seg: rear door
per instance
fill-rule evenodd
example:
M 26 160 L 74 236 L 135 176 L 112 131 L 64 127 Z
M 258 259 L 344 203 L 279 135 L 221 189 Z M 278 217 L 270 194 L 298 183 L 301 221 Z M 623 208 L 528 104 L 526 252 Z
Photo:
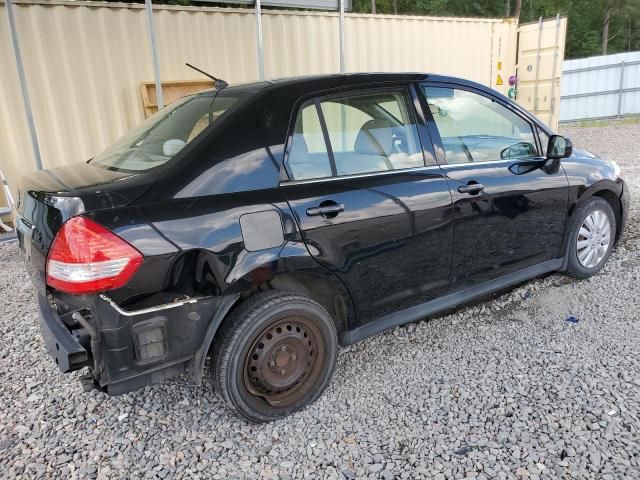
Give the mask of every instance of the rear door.
M 457 84 L 429 82 L 422 85 L 422 90 L 426 97 L 426 115 L 430 117 L 434 141 L 447 159 L 443 168 L 450 183 L 454 208 L 454 230 L 452 276 L 452 289 L 459 289 L 479 284 L 539 263 L 560 258 L 563 233 L 567 215 L 568 185 L 564 171 L 558 162 L 555 169 L 543 169 L 541 149 L 535 125 L 510 104 L 483 91 Z
M 289 140 L 285 164 L 288 180 L 281 182 L 281 187 L 296 217 L 310 252 L 320 263 L 340 277 L 350 290 L 358 315 L 356 327 L 383 315 L 424 302 L 446 292 L 449 284 L 452 233 L 450 193 L 442 171 L 436 164 L 424 120 L 415 109 L 417 94 L 407 86 L 366 89 L 306 100 L 298 110 L 294 128 Z

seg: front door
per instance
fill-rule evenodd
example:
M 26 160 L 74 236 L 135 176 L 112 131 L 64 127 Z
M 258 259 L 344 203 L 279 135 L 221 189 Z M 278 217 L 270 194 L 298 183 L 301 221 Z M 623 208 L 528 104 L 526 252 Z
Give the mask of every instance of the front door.
M 289 181 L 282 181 L 281 188 L 295 215 L 310 252 L 318 262 L 333 272 L 346 284 L 353 298 L 357 313 L 356 327 L 389 313 L 426 301 L 445 292 L 449 284 L 452 233 L 450 193 L 442 172 L 435 162 L 430 141 L 423 152 L 421 137 L 427 136 L 425 123 L 413 106 L 418 97 L 405 86 L 352 92 L 311 100 L 300 107 L 294 129 L 289 141 L 286 165 Z
M 427 116 L 431 116 L 435 125 L 434 143 L 444 150 L 447 164 L 443 166 L 452 193 L 454 209 L 454 232 L 452 274 L 452 289 L 459 289 L 479 284 L 542 262 L 562 257 L 562 239 L 567 215 L 568 185 L 564 170 L 558 165 L 553 169 L 544 169 L 536 127 L 531 121 L 507 103 L 482 91 L 468 87 L 442 83 L 425 83 L 423 89 L 428 107 Z

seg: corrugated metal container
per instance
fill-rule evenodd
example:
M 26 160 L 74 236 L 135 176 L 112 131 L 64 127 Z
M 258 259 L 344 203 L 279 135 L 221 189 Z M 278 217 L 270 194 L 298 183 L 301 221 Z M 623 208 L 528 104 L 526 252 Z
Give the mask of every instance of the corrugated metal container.
M 551 127 L 556 128 L 558 121 L 558 97 L 560 89 L 561 72 L 564 53 L 567 18 L 558 16 L 557 18 L 520 25 L 519 32 L 518 73 L 519 83 L 517 101 L 525 108 Z
M 142 120 L 144 115 L 139 83 L 154 80 L 145 5 L 55 0 L 51 1 L 16 0 L 14 9 L 27 80 L 44 166 L 48 168 L 90 158 Z M 496 86 L 498 62 L 506 78 L 515 68 L 517 25 L 513 19 L 479 19 L 347 14 L 345 20 L 346 71 L 426 71 L 458 75 L 506 91 L 507 85 Z M 187 61 L 233 83 L 257 80 L 256 18 L 252 9 L 154 6 L 161 75 L 164 80 L 202 79 L 200 75 L 183 64 Z M 263 11 L 264 58 L 266 78 L 339 72 L 339 25 L 337 12 Z M 0 118 L 4 134 L 0 147 L 0 166 L 5 172 L 13 189 L 19 177 L 35 168 L 10 38 L 4 2 L 0 2 L 0 63 L 3 73 L 0 85 Z
M 495 75 L 498 61 L 504 62 L 504 72 L 514 73 L 517 24 L 511 20 L 398 16 L 388 15 L 347 15 L 345 23 L 346 41 L 346 62 L 348 71 L 417 71 L 432 72 L 459 76 L 498 88 L 503 94 L 506 89 L 495 85 Z
M 585 119 L 606 118 L 636 114 L 640 114 L 640 52 L 629 52 L 618 54 L 592 57 L 565 61 L 563 65 L 563 79 L 561 95 L 561 102 L 560 121 L 572 121 Z

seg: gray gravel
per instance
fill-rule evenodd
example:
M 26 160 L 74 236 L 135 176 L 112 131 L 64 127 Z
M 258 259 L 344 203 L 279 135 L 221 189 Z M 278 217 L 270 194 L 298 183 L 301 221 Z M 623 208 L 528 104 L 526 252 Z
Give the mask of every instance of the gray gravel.
M 228 413 L 208 383 L 196 388 L 182 378 L 118 397 L 109 397 L 97 391 L 83 393 L 74 375 L 60 375 L 45 351 L 38 329 L 35 299 L 14 244 L 0 244 L 0 388 L 0 477 L 201 478 L 433 478 L 439 480 L 453 478 L 640 478 L 640 324 L 636 319 L 640 303 L 640 211 L 634 202 L 626 235 L 601 275 L 580 283 L 556 274 L 530 283 L 495 299 L 429 321 L 402 327 L 341 350 L 335 377 L 323 397 L 311 407 L 284 420 L 261 426 L 249 425 Z M 633 191 L 640 192 L 640 124 L 567 130 L 575 143 L 620 162 Z M 576 315 L 580 323 L 565 322 L 567 315 Z

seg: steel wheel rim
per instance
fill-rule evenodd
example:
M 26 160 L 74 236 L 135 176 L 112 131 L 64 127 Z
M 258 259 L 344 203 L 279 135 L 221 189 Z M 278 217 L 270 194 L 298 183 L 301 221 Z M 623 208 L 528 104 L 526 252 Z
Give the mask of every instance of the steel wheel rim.
M 600 264 L 607 253 L 611 242 L 611 224 L 608 217 L 604 211 L 600 210 L 594 210 L 587 215 L 583 221 L 577 235 L 576 242 L 576 252 L 579 263 L 586 268 L 593 268 Z
M 245 361 L 244 376 L 245 387 L 250 394 L 262 398 L 272 406 L 285 407 L 296 403 L 305 398 L 321 376 L 325 353 L 324 345 L 320 331 L 312 321 L 303 317 L 290 317 L 275 322 L 263 330 L 252 344 Z

